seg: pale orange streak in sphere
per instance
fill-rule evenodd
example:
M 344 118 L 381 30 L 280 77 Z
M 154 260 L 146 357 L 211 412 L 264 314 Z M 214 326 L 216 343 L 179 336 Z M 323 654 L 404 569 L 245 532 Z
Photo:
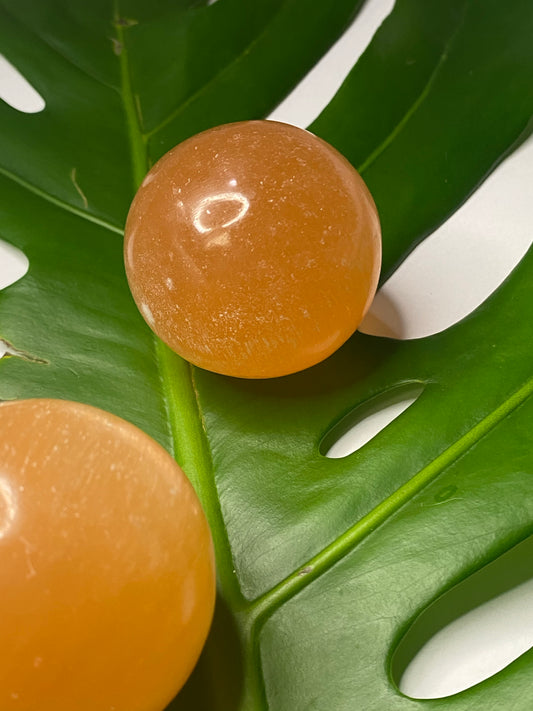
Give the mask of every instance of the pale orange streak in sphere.
M 210 531 L 196 495 L 181 469 L 160 446 L 131 424 L 98 409 L 59 400 L 28 400 L 2 403 L 0 409 L 0 701 L 1 711 L 162 711 L 183 684 L 200 654 L 212 617 L 214 601 L 214 564 Z
M 356 329 L 370 305 L 377 286 L 381 257 L 381 235 L 376 207 L 361 177 L 341 154 L 315 135 L 290 125 L 268 121 L 249 121 L 220 126 L 196 135 L 172 149 L 148 173 L 133 202 L 126 225 L 125 258 L 127 276 L 135 300 L 147 323 L 172 349 L 196 365 L 217 372 L 240 377 L 273 377 L 295 372 L 319 362 L 336 350 Z

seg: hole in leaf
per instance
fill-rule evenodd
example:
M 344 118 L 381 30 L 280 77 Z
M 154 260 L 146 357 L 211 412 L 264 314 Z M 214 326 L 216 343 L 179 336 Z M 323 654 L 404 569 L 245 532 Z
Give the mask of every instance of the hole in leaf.
M 29 261 L 25 254 L 18 248 L 0 239 L 0 290 L 6 288 L 20 279 L 27 273 L 29 266 Z
M 37 113 L 41 111 L 45 108 L 46 104 L 43 98 L 17 69 L 2 55 L 0 55 L 0 98 L 2 99 L 13 108 L 21 112 L 28 113 Z
M 443 698 L 467 689 L 497 673 L 533 646 L 533 537 L 530 537 L 447 592 L 419 616 L 400 643 L 393 656 L 392 673 L 402 692 L 414 699 Z
M 530 186 L 533 182 L 533 139 L 532 137 L 498 168 L 458 211 L 412 252 L 396 271 L 379 290 L 369 311 L 358 330 L 371 335 L 408 339 L 420 338 L 443 331 L 471 313 L 497 289 L 525 254 L 532 243 Z
M 423 386 L 419 383 L 409 382 L 390 389 L 374 397 L 358 406 L 338 422 L 324 437 L 320 445 L 320 453 L 329 458 L 340 458 L 348 456 L 359 449 L 367 443 L 415 402 L 423 391 Z
M 374 34 L 394 6 L 394 0 L 368 0 L 363 6 L 351 25 L 345 32 L 297 86 L 278 106 L 267 118 L 288 123 L 304 128 L 314 121 L 334 96 L 359 58 L 370 42 Z
M 49 361 L 41 357 L 15 347 L 12 343 L 0 337 L 0 359 L 4 357 L 14 357 L 31 363 L 48 365 Z

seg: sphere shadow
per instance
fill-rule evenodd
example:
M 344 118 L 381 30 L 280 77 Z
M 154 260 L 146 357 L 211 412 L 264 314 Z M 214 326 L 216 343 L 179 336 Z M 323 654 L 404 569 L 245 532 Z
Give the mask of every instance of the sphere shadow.
M 407 338 L 408 326 L 406 317 L 401 304 L 391 293 L 386 291 L 383 288 L 378 291 L 370 308 L 359 328 L 360 332 L 368 335 L 403 340 Z
M 226 384 L 237 391 L 243 391 L 255 397 L 286 400 L 318 397 L 347 389 L 372 375 L 390 358 L 402 343 L 389 338 L 379 338 L 356 332 L 346 343 L 324 361 L 302 371 L 281 377 L 265 379 L 243 379 L 204 373 L 209 377 L 225 380 Z
M 186 684 L 172 702 L 166 707 L 165 711 L 211 711 L 215 708 L 220 711 L 235 711 L 239 708 L 244 682 L 243 676 L 242 649 L 237 629 L 232 614 L 223 599 L 217 595 L 213 622 L 204 648 L 197 664 Z

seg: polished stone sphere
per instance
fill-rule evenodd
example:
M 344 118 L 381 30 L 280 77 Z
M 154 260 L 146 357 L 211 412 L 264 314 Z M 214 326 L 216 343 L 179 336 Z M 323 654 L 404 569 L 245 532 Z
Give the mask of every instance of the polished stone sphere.
M 125 237 L 125 267 L 132 294 L 147 323 L 174 351 L 198 366 L 223 374 L 248 378 L 275 377 L 302 370 L 326 358 L 350 337 L 365 315 L 377 287 L 381 257 L 381 236 L 376 206 L 360 175 L 338 151 L 315 135 L 290 125 L 271 121 L 248 121 L 216 127 L 186 140 L 167 153 L 146 176 L 132 204 L 127 221 Z

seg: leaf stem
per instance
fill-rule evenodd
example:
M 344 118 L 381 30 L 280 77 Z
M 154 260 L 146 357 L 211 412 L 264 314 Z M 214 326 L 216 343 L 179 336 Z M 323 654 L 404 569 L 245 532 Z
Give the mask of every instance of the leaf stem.
M 134 190 L 138 189 L 148 169 L 148 163 L 145 143 L 141 129 L 132 87 L 128 51 L 125 41 L 125 27 L 120 21 L 120 15 L 117 2 L 115 2 L 115 24 L 117 35 L 115 47 L 119 60 L 121 83 L 121 95 L 126 118 L 131 154 L 133 174 Z

